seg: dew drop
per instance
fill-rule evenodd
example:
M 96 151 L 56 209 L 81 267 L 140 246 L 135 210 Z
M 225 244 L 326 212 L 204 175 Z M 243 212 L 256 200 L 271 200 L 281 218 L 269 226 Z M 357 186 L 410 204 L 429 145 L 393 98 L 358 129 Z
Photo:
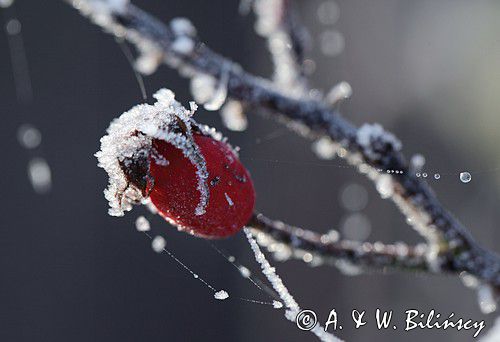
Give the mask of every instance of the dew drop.
M 435 173 L 437 174 L 434 174 L 434 178 L 437 180 L 441 178 L 441 175 L 439 173 Z
M 423 174 L 422 172 L 422 177 L 425 178 L 427 178 L 428 174 L 424 172 Z
M 468 183 L 471 181 L 471 177 L 472 178 L 470 173 L 468 172 L 461 172 L 460 175 L 460 181 L 463 183 Z

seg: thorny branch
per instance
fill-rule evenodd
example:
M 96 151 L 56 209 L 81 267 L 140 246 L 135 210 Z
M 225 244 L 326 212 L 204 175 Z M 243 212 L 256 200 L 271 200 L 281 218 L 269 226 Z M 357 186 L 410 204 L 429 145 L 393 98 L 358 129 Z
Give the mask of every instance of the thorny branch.
M 495 289 L 500 290 L 500 257 L 479 245 L 464 226 L 445 209 L 427 183 L 413 173 L 401 151 L 401 143 L 390 133 L 377 124 L 365 124 L 358 128 L 340 115 L 337 110 L 330 108 L 326 102 L 304 96 L 292 96 L 271 82 L 247 73 L 238 65 L 216 53 L 199 40 L 193 27 L 185 25 L 180 29 L 172 24 L 168 26 L 149 14 L 123 0 L 104 1 L 94 0 L 66 0 L 107 31 L 134 44 L 144 57 L 155 58 L 175 69 L 182 75 L 191 79 L 200 75 L 209 76 L 224 83 L 227 96 L 244 104 L 269 111 L 275 115 L 290 128 L 311 139 L 326 138 L 338 148 L 338 155 L 373 180 L 382 197 L 393 199 L 410 224 L 429 242 L 424 250 L 409 248 L 404 259 L 397 251 L 397 246 L 347 242 L 324 242 L 317 234 L 272 221 L 257 214 L 250 223 L 256 229 L 293 249 L 310 251 L 318 255 L 378 269 L 388 266 L 437 273 L 469 273 Z

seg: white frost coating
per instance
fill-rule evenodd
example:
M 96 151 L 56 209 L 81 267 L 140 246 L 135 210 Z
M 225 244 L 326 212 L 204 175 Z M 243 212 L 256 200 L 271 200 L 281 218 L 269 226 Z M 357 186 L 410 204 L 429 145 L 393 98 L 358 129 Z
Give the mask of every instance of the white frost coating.
M 373 142 L 378 141 L 390 145 L 397 151 L 401 149 L 402 145 L 401 143 L 392 133 L 386 132 L 380 124 L 364 124 L 357 130 L 357 143 L 362 147 L 365 154 L 367 156 L 371 159 L 377 160 L 381 157 L 380 153 L 374 150 L 373 146 L 374 146 Z
M 166 245 L 166 242 L 164 238 L 160 236 L 157 236 L 152 240 L 151 245 L 152 249 L 157 253 L 161 253 L 163 252 Z
M 379 176 L 375 181 L 376 188 L 382 198 L 385 199 L 391 197 L 394 193 L 394 184 L 392 178 L 392 177 L 387 174 L 384 174 Z
M 203 104 L 209 101 L 214 95 L 217 82 L 215 78 L 211 76 L 206 74 L 198 73 L 192 79 L 191 77 L 190 86 L 191 94 L 196 102 Z
M 170 23 L 170 27 L 174 33 L 178 36 L 184 36 L 195 37 L 196 35 L 196 30 L 195 28 L 189 19 L 182 17 L 178 17 L 173 19 L 172 19 Z
M 204 109 L 211 111 L 215 111 L 220 109 L 226 100 L 227 96 L 227 90 L 229 78 L 229 69 L 228 65 L 225 65 L 222 71 L 222 75 L 218 82 L 218 85 L 211 97 L 208 101 L 204 103 Z
M 273 303 L 273 308 L 277 309 L 281 309 L 283 306 L 284 305 L 280 302 L 275 300 L 273 300 L 272 305 Z
M 273 80 L 279 88 L 286 91 L 289 96 L 298 97 L 304 96 L 307 90 L 299 72 L 301 66 L 297 64 L 293 51 L 291 51 L 292 42 L 285 27 L 283 15 L 286 4 L 284 0 L 256 0 L 253 4 L 253 8 L 256 15 L 255 30 L 259 35 L 267 38 L 268 46 L 273 60 L 274 70 Z
M 220 290 L 220 291 L 215 292 L 214 297 L 215 299 L 220 300 L 224 300 L 228 298 L 229 298 L 229 294 L 224 290 Z
M 229 206 L 233 206 L 234 204 L 234 203 L 227 193 L 224 193 L 227 203 L 228 201 Z
M 352 88 L 349 83 L 343 81 L 334 86 L 328 93 L 325 98 L 326 102 L 330 104 L 331 105 L 335 105 L 339 103 L 339 102 L 349 98 L 352 96 Z
M 134 68 L 139 72 L 145 75 L 150 75 L 154 73 L 162 62 L 164 57 L 163 52 L 154 44 L 148 41 L 144 40 L 136 44 L 138 56 L 134 64 Z
M 185 55 L 190 54 L 193 50 L 195 46 L 195 42 L 189 37 L 185 36 L 181 36 L 177 38 L 174 41 L 171 46 L 172 50 L 180 54 Z
M 75 8 L 79 10 L 84 15 L 90 17 L 93 22 L 116 35 L 121 36 L 123 32 L 119 25 L 116 25 L 113 18 L 112 19 L 113 14 L 121 14 L 125 12 L 128 4 L 129 4 L 129 0 L 74 0 L 72 3 Z
M 478 288 L 478 290 L 477 294 L 480 308 L 483 314 L 489 314 L 497 310 L 497 303 L 494 292 L 490 285 L 486 284 L 481 284 Z
M 14 0 L 0 0 L 0 6 L 1 8 L 5 8 L 9 7 L 13 4 Z
M 275 268 L 271 266 L 255 240 L 250 229 L 245 227 L 244 231 L 256 260 L 260 265 L 263 273 L 271 284 L 274 290 L 275 290 L 286 307 L 285 316 L 288 320 L 294 323 L 298 314 L 301 310 L 298 304 L 288 290 L 281 279 L 276 273 Z M 329 333 L 325 332 L 323 328 L 318 324 L 310 331 L 313 333 L 322 341 L 329 342 L 341 342 L 341 340 Z
M 104 193 L 110 205 L 109 214 L 113 216 L 123 216 L 125 211 L 130 211 L 133 205 L 147 200 L 142 194 L 140 189 L 128 182 L 127 178 L 119 163 L 140 157 L 149 156 L 152 152 L 152 139 L 164 140 L 182 151 L 184 155 L 195 167 L 198 180 L 197 188 L 200 193 L 200 200 L 195 211 L 196 216 L 204 214 L 209 198 L 209 192 L 207 183 L 208 173 L 205 161 L 197 146 L 192 139 L 191 128 L 191 116 L 195 111 L 185 109 L 175 98 L 174 93 L 166 89 L 161 89 L 152 96 L 158 101 L 152 105 L 142 104 L 135 106 L 131 109 L 112 121 L 105 136 L 101 140 L 101 150 L 96 153 L 98 165 L 109 174 L 109 184 Z M 170 126 L 177 124 L 181 120 L 186 128 L 185 134 L 176 133 L 169 130 Z
M 136 220 L 135 224 L 136 228 L 139 232 L 145 232 L 150 230 L 151 229 L 149 221 L 143 216 L 139 216 Z
M 249 278 L 251 275 L 251 271 L 247 268 L 244 266 L 239 266 L 239 270 L 241 275 L 245 278 Z
M 338 144 L 333 141 L 328 137 L 324 136 L 315 141 L 312 145 L 312 149 L 316 156 L 321 159 L 328 160 L 334 159 L 336 155 L 339 148 L 339 144 Z
M 226 102 L 226 103 L 222 108 L 220 112 L 222 122 L 227 129 L 234 131 L 245 131 L 248 125 L 248 121 L 243 108 L 242 104 L 238 101 L 231 100 Z
M 498 318 L 497 318 L 494 325 L 487 333 L 487 334 L 480 339 L 479 342 L 496 342 L 500 341 L 500 317 Z

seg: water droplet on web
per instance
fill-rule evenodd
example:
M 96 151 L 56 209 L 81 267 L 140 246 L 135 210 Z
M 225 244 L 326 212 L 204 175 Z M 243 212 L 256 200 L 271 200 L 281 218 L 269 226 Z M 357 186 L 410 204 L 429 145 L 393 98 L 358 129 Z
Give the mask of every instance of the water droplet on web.
M 435 173 L 437 174 L 434 174 L 434 178 L 437 180 L 441 178 L 441 175 L 439 173 Z
M 158 253 L 159 253 L 163 252 L 166 245 L 165 239 L 164 238 L 160 236 L 156 236 L 152 241 L 151 245 L 153 250 Z
M 424 172 L 423 174 L 422 172 L 422 177 L 427 178 L 428 174 Z
M 35 127 L 29 124 L 22 124 L 18 129 L 17 133 L 17 137 L 19 142 L 24 148 L 31 149 L 38 147 L 40 145 L 42 138 L 40 131 Z
M 461 172 L 460 175 L 460 181 L 463 183 L 468 183 L 471 181 L 471 177 L 472 178 L 470 173 L 468 172 Z
M 250 271 L 247 267 L 243 266 L 239 266 L 239 270 L 241 275 L 245 278 L 249 278 L 251 276 L 251 272 Z

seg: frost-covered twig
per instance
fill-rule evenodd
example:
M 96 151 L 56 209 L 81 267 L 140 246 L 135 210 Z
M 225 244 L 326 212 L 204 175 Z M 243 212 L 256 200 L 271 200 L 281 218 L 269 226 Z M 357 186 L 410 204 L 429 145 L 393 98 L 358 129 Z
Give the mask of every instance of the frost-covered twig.
M 280 89 L 287 90 L 287 94 L 297 97 L 303 96 L 307 88 L 306 76 L 304 69 L 304 55 L 306 47 L 308 44 L 308 35 L 304 28 L 298 23 L 297 16 L 290 0 L 255 0 L 253 4 L 254 10 L 257 20 L 255 26 L 257 33 L 266 38 L 273 62 L 274 68 L 273 80 Z
M 285 313 L 285 317 L 292 322 L 295 322 L 301 309 L 295 299 L 290 293 L 280 277 L 276 273 L 275 269 L 268 261 L 260 249 L 249 228 L 244 228 L 244 231 L 253 252 L 257 261 L 260 265 L 263 273 L 269 281 L 285 305 L 286 309 Z M 310 331 L 316 335 L 322 342 L 343 342 L 340 339 L 329 333 L 321 326 L 315 324 Z
M 434 250 L 427 259 L 435 272 L 446 269 L 467 272 L 496 287 L 500 288 L 500 259 L 498 255 L 480 246 L 458 220 L 446 211 L 426 182 L 412 173 L 401 151 L 401 143 L 379 125 L 364 125 L 358 128 L 342 117 L 325 103 L 308 99 L 297 99 L 278 89 L 270 82 L 247 73 L 234 63 L 212 51 L 196 37 L 194 28 L 187 21 L 182 25 L 167 26 L 152 16 L 123 0 L 65 0 L 91 17 L 93 21 L 115 35 L 125 38 L 144 53 L 149 51 L 155 58 L 161 55 L 163 62 L 179 71 L 181 75 L 191 78 L 206 75 L 218 80 L 225 79 L 227 96 L 255 107 L 266 109 L 276 114 L 293 129 L 311 138 L 328 137 L 339 150 L 339 155 L 374 181 L 382 197 L 392 199 L 416 230 L 425 236 Z
M 411 271 L 433 272 L 426 257 L 427 249 L 425 245 L 409 246 L 403 243 L 389 244 L 352 241 L 333 238 L 329 234 L 322 235 L 312 231 L 292 226 L 280 221 L 272 220 L 261 214 L 255 214 L 248 225 L 257 230 L 255 234 L 260 244 L 275 252 L 278 258 L 282 255 L 300 258 L 314 265 L 324 263 L 338 265 L 342 271 L 346 269 L 342 266 L 348 266 L 364 268 L 371 270 L 400 269 Z M 273 244 L 283 244 L 283 248 L 290 248 L 287 252 L 279 248 L 273 247 Z M 311 253 L 308 257 L 306 253 Z

